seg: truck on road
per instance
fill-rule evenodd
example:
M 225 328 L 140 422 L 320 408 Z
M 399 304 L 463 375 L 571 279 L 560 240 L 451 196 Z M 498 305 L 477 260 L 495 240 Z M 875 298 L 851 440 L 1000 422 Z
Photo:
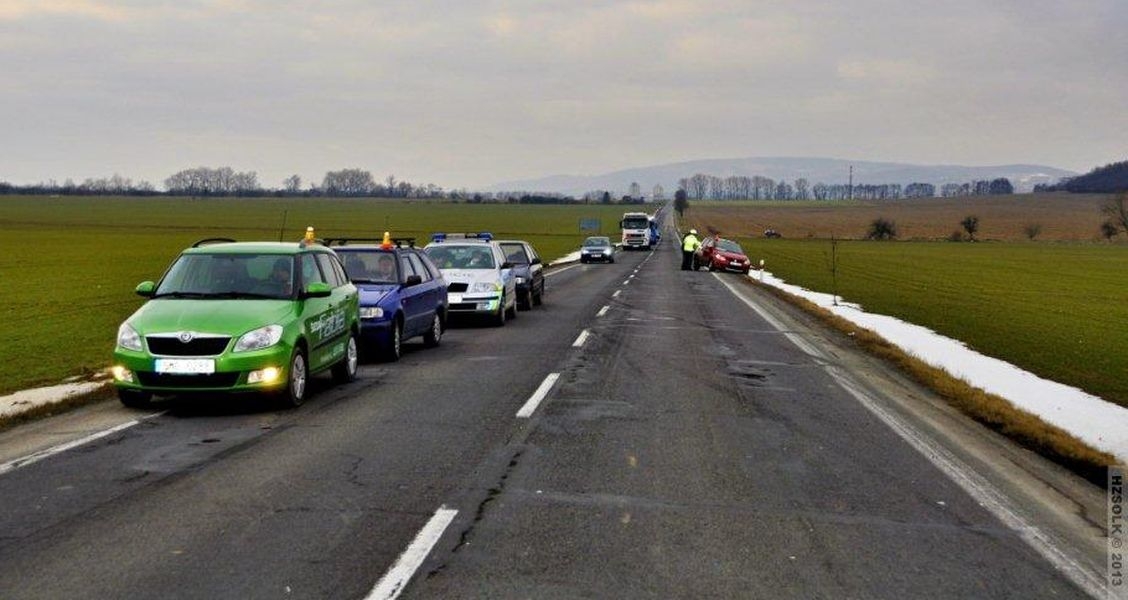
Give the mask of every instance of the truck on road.
M 656 243 L 657 227 L 653 226 L 651 216 L 644 212 L 625 212 L 620 223 L 622 249 L 651 249 Z

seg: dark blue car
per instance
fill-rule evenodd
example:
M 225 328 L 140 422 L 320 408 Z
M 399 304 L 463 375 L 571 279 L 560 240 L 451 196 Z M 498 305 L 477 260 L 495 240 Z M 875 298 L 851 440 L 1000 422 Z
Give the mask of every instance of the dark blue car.
M 447 285 L 441 273 L 425 253 L 414 247 L 414 239 L 385 239 L 383 243 L 371 243 L 379 240 L 367 238 L 343 238 L 327 240 L 339 256 L 351 281 L 359 289 L 361 326 L 360 346 L 362 351 L 377 355 L 388 361 L 396 361 L 401 355 L 403 342 L 421 335 L 427 347 L 438 346 L 446 326 L 447 312 Z

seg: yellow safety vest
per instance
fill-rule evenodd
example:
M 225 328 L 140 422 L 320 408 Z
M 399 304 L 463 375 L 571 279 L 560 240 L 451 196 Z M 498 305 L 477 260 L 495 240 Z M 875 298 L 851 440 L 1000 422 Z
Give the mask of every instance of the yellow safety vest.
M 688 234 L 684 240 L 683 245 L 683 251 L 691 252 L 696 250 L 700 244 L 699 240 L 692 234 Z

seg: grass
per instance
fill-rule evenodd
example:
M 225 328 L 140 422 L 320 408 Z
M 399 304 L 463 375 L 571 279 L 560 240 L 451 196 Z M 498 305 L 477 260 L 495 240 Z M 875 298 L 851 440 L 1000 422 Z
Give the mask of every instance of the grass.
M 228 237 L 240 240 L 277 240 L 285 213 L 284 240 L 299 240 L 307 225 L 314 225 L 320 237 L 379 237 L 387 228 L 396 236 L 415 236 L 424 245 L 433 231 L 491 231 L 497 237 L 529 240 L 547 262 L 577 248 L 585 235 L 578 231 L 579 218 L 600 218 L 604 235 L 615 231 L 625 207 L 596 205 L 473 205 L 426 201 L 397 201 L 378 199 L 242 199 L 25 197 L 0 197 L 0 230 L 5 238 L 6 251 L 0 256 L 0 283 L 5 300 L 0 307 L 0 338 L 6 342 L 0 353 L 0 394 L 104 369 L 108 365 L 118 325 L 143 302 L 132 290 L 142 280 L 156 280 L 181 250 L 204 237 Z

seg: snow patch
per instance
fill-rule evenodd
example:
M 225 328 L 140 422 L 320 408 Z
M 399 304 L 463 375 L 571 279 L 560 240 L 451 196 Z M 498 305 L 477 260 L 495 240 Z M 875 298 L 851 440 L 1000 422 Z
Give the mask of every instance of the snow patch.
M 1006 399 L 1014 405 L 1068 432 L 1094 448 L 1113 454 L 1119 461 L 1128 461 L 1128 409 L 1076 388 L 1042 378 L 1004 361 L 984 355 L 970 349 L 962 342 L 939 334 L 929 329 L 885 315 L 866 313 L 859 304 L 839 302 L 836 307 L 833 295 L 811 291 L 788 283 L 767 272 L 753 272 L 749 276 L 793 295 L 804 298 L 842 318 L 874 332 L 908 353 L 932 366 L 943 369 L 974 386 Z
M 0 419 L 22 413 L 41 406 L 62 402 L 76 395 L 92 392 L 105 384 L 101 381 L 88 381 L 84 382 L 77 382 L 20 391 L 0 398 Z

